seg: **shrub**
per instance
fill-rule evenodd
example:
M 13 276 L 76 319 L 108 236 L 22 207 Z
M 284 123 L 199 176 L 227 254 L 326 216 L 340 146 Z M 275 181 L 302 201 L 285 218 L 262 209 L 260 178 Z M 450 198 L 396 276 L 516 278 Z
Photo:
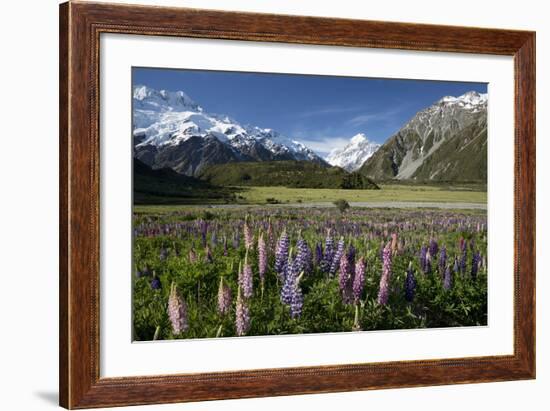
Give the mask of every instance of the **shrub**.
M 345 200 L 343 199 L 339 199 L 333 202 L 333 204 L 338 208 L 341 213 L 343 213 L 350 208 L 350 207 L 349 203 Z

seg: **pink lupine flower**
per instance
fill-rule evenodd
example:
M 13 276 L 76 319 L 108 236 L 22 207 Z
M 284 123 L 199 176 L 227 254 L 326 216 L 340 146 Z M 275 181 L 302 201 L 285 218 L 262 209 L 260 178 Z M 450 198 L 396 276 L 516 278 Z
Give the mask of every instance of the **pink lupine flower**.
M 219 314 L 224 315 L 228 313 L 230 309 L 232 301 L 232 296 L 231 289 L 228 284 L 224 280 L 221 276 L 218 292 L 218 310 Z
M 239 288 L 237 297 L 236 310 L 236 316 L 235 320 L 236 330 L 237 335 L 240 336 L 246 335 L 250 327 L 250 313 L 247 304 L 246 300 L 242 297 L 241 293 L 241 289 Z
M 387 304 L 389 296 L 389 289 L 391 274 L 391 246 L 389 242 L 383 250 L 383 264 L 382 273 L 380 281 L 379 291 L 378 296 L 378 302 L 381 306 Z
M 364 258 L 362 257 L 356 262 L 355 272 L 355 276 L 353 284 L 353 294 L 355 303 L 357 304 L 361 298 L 364 289 L 365 279 L 365 265 Z
M 258 243 L 258 265 L 259 275 L 261 283 L 262 289 L 264 284 L 266 270 L 267 268 L 267 255 L 266 244 L 264 238 L 263 232 L 259 234 Z
M 185 302 L 178 291 L 178 290 L 176 285 L 174 281 L 171 285 L 171 289 L 168 302 L 168 315 L 172 326 L 173 334 L 179 334 L 185 332 L 189 327 L 188 323 L 187 314 L 187 306 Z
M 244 230 L 244 236 L 245 248 L 248 250 L 253 248 L 254 241 L 254 237 L 251 229 L 248 223 L 248 216 L 245 217 L 244 227 L 243 232 Z
M 239 275 L 238 279 L 239 285 L 242 290 L 244 298 L 248 298 L 252 297 L 253 289 L 253 276 L 252 269 L 248 261 L 248 252 L 245 256 L 245 260 L 241 271 L 241 264 L 239 267 Z

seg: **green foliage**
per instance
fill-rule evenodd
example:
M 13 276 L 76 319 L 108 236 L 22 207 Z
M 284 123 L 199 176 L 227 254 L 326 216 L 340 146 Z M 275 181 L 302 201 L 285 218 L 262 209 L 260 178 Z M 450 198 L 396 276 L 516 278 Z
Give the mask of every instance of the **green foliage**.
M 139 160 L 134 159 L 133 180 L 134 199 L 134 204 L 138 205 L 147 204 L 189 204 L 230 203 L 236 201 L 235 191 L 229 188 L 219 187 L 193 177 L 181 175 L 170 169 L 153 170 Z
M 201 173 L 200 178 L 218 186 L 281 186 L 295 188 L 336 188 L 366 190 L 379 188 L 372 180 L 358 173 L 350 173 L 338 167 L 329 167 L 309 161 L 274 161 L 270 162 L 238 162 L 214 165 L 207 168 Z
M 339 199 L 335 201 L 333 203 L 338 209 L 341 213 L 343 213 L 349 209 L 350 207 L 349 203 L 345 200 L 343 199 Z

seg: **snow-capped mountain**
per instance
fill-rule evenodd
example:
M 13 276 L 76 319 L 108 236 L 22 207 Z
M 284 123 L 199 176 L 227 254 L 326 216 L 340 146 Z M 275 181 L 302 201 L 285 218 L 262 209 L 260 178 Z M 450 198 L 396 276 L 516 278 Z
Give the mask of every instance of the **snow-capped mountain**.
M 367 160 L 360 170 L 363 174 L 376 180 L 399 179 L 454 181 L 479 181 L 486 180 L 487 172 L 487 115 L 488 95 L 470 91 L 458 97 L 446 96 L 427 108 L 419 112 L 394 135 L 385 142 L 374 155 Z
M 171 168 L 183 174 L 196 175 L 207 165 L 236 161 L 303 160 L 313 161 L 325 165 L 324 160 L 303 144 L 288 138 L 271 129 L 267 129 L 251 126 L 244 126 L 226 116 L 207 112 L 182 91 L 173 92 L 162 90 L 158 91 L 145 86 L 135 86 L 133 92 L 133 118 L 134 156 L 153 168 Z
M 373 155 L 380 146 L 379 144 L 369 141 L 365 134 L 359 133 L 351 138 L 350 142 L 343 149 L 333 149 L 325 159 L 330 165 L 341 167 L 350 172 L 355 171 L 361 167 L 365 161 Z

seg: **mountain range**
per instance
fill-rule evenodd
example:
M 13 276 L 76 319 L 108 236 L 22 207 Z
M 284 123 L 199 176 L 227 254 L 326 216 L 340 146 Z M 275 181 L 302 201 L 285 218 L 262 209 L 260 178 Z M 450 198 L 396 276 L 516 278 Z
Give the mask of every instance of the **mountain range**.
M 172 92 L 152 89 L 145 86 L 136 86 L 133 92 L 133 117 L 134 157 L 155 169 L 170 168 L 179 173 L 191 176 L 197 176 L 210 165 L 244 161 L 269 161 L 288 160 L 309 161 L 327 166 L 326 161 L 300 142 L 287 138 L 274 130 L 250 126 L 243 126 L 227 116 L 208 113 L 182 91 Z
M 471 92 L 458 97 L 444 97 L 429 107 L 419 112 L 382 145 L 372 142 L 362 133 L 353 136 L 343 149 L 334 149 L 325 159 L 301 142 L 286 137 L 274 130 L 241 124 L 225 115 L 209 113 L 182 91 L 157 90 L 144 86 L 136 86 L 133 90 L 133 123 L 134 157 L 152 170 L 169 169 L 186 176 L 197 177 L 212 176 L 211 168 L 221 164 L 250 162 L 263 163 L 271 170 L 274 162 L 286 161 L 287 166 L 304 168 L 296 162 L 307 162 L 317 165 L 319 169 L 337 167 L 349 172 L 356 172 L 375 181 L 395 180 L 434 181 L 485 181 L 487 173 L 487 95 Z M 255 173 L 260 170 L 254 165 Z M 219 176 L 219 166 L 216 170 Z

